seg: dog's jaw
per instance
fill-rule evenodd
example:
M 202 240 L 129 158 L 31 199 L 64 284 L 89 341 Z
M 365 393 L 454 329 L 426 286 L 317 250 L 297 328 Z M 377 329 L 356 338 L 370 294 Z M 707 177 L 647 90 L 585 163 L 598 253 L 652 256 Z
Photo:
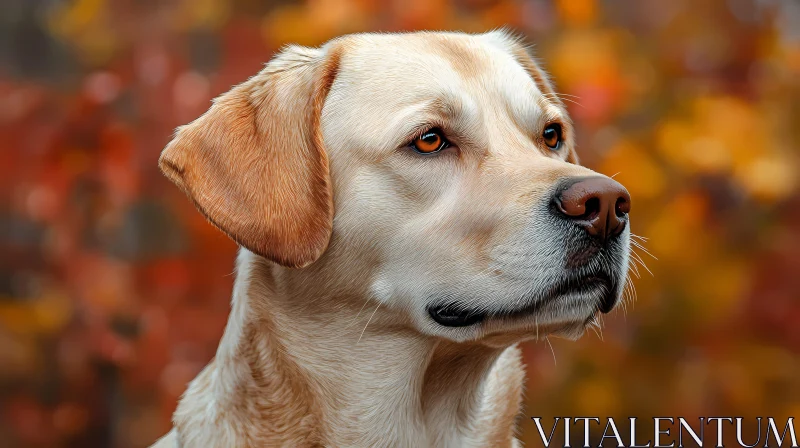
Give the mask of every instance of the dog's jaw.
M 372 325 L 362 332 L 362 324 L 352 326 L 355 312 L 319 306 L 317 315 L 303 317 L 294 307 L 307 307 L 299 302 L 300 298 L 279 295 L 280 268 L 245 250 L 240 250 L 231 314 L 215 360 L 191 383 L 175 414 L 176 436 L 183 446 L 443 446 L 513 446 L 514 419 L 519 412 L 524 373 L 518 348 L 446 342 L 376 322 L 385 318 L 373 314 Z

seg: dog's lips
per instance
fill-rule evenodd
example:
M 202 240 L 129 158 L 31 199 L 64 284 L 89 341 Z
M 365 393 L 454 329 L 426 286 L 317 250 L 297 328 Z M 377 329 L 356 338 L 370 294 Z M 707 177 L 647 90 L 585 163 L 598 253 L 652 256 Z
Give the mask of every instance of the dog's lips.
M 610 274 L 602 271 L 598 271 L 591 274 L 577 277 L 562 281 L 551 287 L 541 299 L 519 310 L 512 310 L 506 313 L 501 313 L 502 315 L 510 317 L 517 317 L 531 314 L 541 309 L 550 303 L 555 301 L 564 296 L 571 294 L 587 294 L 601 289 L 604 293 L 598 305 L 598 310 L 605 314 L 611 311 L 616 303 L 616 290 Z
M 463 327 L 473 325 L 479 323 L 485 319 L 486 314 L 472 310 L 466 310 L 458 308 L 451 304 L 449 305 L 441 305 L 428 307 L 428 311 L 433 320 L 439 324 L 448 327 Z
M 584 288 L 591 287 L 604 289 L 604 294 L 599 305 L 599 311 L 605 314 L 609 313 L 613 308 L 616 302 L 616 292 L 610 277 L 604 273 L 600 275 L 587 276 L 584 281 Z
M 616 291 L 611 276 L 604 272 L 599 272 L 560 282 L 548 290 L 542 298 L 524 307 L 516 309 L 491 312 L 465 308 L 453 304 L 431 305 L 427 310 L 432 319 L 439 324 L 446 327 L 464 327 L 474 325 L 482 322 L 488 318 L 520 318 L 529 316 L 538 312 L 543 308 L 562 297 L 571 294 L 584 294 L 599 290 L 604 292 L 596 310 L 605 314 L 611 311 L 616 303 Z

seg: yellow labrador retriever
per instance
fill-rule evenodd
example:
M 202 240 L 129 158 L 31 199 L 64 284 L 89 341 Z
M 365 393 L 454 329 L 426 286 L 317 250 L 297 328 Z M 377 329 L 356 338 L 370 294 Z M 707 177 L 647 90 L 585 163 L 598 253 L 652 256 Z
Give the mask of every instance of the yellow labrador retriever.
M 191 382 L 174 415 L 174 428 L 155 447 L 516 447 L 515 420 L 520 410 L 524 373 L 517 342 L 553 334 L 577 339 L 598 313 L 611 311 L 621 294 L 629 263 L 629 194 L 618 182 L 577 165 L 573 126 L 545 74 L 518 40 L 501 31 L 477 35 L 457 33 L 361 34 L 337 38 L 319 48 L 287 47 L 256 75 L 218 98 L 207 113 L 179 130 L 158 161 L 165 175 L 182 189 L 206 218 L 240 245 L 230 316 L 215 359 Z

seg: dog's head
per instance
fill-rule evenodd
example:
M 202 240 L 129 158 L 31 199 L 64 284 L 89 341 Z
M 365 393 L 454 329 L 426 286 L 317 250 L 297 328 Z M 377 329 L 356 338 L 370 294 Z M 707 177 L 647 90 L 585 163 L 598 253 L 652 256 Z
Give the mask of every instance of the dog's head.
M 553 332 L 576 337 L 598 312 L 609 312 L 620 299 L 628 268 L 630 199 L 623 185 L 577 164 L 572 123 L 544 73 L 517 40 L 500 31 L 486 34 L 432 33 L 345 36 L 316 49 L 289 47 L 273 59 L 262 72 L 218 98 L 206 114 L 180 130 L 161 155 L 160 166 L 169 178 L 181 187 L 210 221 L 245 248 L 280 265 L 311 274 L 327 292 L 377 300 L 422 333 L 460 340 L 483 338 L 519 339 Z

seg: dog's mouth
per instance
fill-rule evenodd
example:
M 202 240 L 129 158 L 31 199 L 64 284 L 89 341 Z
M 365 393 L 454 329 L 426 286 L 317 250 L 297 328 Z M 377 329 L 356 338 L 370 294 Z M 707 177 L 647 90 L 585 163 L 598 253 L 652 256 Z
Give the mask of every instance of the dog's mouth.
M 598 272 L 592 274 L 563 280 L 552 287 L 538 300 L 532 300 L 530 304 L 521 308 L 501 310 L 492 312 L 466 308 L 455 302 L 428 306 L 428 312 L 432 319 L 439 324 L 446 327 L 464 327 L 477 324 L 489 318 L 517 318 L 524 317 L 534 314 L 550 303 L 565 295 L 572 294 L 588 295 L 599 292 L 603 293 L 596 308 L 603 313 L 609 313 L 617 302 L 617 297 L 615 283 L 610 275 L 604 272 Z
M 488 313 L 467 309 L 463 309 L 452 304 L 433 306 L 429 307 L 428 311 L 433 320 L 442 326 L 451 327 L 463 327 L 473 325 L 481 322 L 487 317 Z

